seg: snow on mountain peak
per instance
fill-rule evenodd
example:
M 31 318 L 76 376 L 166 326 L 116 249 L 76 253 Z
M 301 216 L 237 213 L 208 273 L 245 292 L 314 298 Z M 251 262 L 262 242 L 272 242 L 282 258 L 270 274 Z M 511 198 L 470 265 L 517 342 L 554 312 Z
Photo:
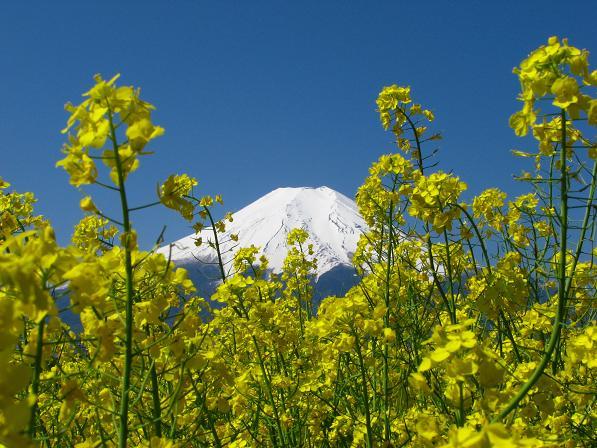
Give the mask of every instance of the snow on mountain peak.
M 309 233 L 308 243 L 312 244 L 318 263 L 317 278 L 338 265 L 350 265 L 359 237 L 367 227 L 359 213 L 355 202 L 342 194 L 326 186 L 316 188 L 306 187 L 293 188 L 289 187 L 276 189 L 233 214 L 233 223 L 226 222 L 226 232 L 219 238 L 224 241 L 222 249 L 224 263 L 229 265 L 235 251 L 239 247 L 257 246 L 268 259 L 270 268 L 275 272 L 280 272 L 287 253 L 286 239 L 288 232 L 295 228 L 303 228 Z M 171 251 L 171 259 L 176 263 L 185 264 L 202 262 L 206 263 L 215 262 L 217 258 L 215 251 L 206 242 L 214 239 L 211 230 L 204 230 L 197 234 L 190 235 L 158 250 L 166 255 Z M 230 241 L 229 234 L 238 234 L 238 242 Z M 203 244 L 197 248 L 195 241 L 202 237 Z

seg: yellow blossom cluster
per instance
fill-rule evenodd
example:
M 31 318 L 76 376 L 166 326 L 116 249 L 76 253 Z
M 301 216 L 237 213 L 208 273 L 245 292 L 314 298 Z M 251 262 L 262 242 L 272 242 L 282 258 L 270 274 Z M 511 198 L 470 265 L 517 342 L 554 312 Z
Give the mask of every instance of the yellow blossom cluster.
M 469 447 L 589 447 L 594 445 L 597 362 L 595 207 L 597 176 L 593 142 L 587 136 L 595 127 L 595 72 L 589 70 L 588 53 L 553 37 L 515 70 L 521 81 L 523 108 L 510 121 L 519 136 L 531 129 L 538 143 L 534 175 L 521 176 L 533 190 L 508 201 L 505 193 L 494 187 L 467 201 L 461 197 L 467 186 L 456 176 L 424 165 L 423 149 L 434 114 L 412 101 L 410 87 L 386 86 L 376 100 L 383 128 L 393 130 L 402 153 L 382 155 L 372 166 L 357 196 L 357 205 L 369 228 L 361 236 L 353 261 L 359 282 L 341 297 L 315 297 L 317 254 L 305 229 L 290 230 L 282 271 L 273 273 L 259 246 L 238 247 L 230 264 L 223 263 L 225 243 L 239 239 L 225 231 L 233 216 L 214 219 L 213 207 L 223 202 L 221 196 L 195 196 L 196 179 L 184 174 L 170 176 L 158 189 L 156 201 L 135 207 L 129 206 L 127 176 L 136 169 L 150 142 L 164 131 L 151 122 L 152 105 L 140 99 L 140 91 L 98 78 L 80 106 L 67 105 L 69 134 L 62 165 L 77 188 L 92 183 L 116 193 L 120 201 L 121 216 L 108 217 L 89 195 L 79 203 L 85 215 L 75 227 L 71 244 L 61 248 L 48 221 L 34 213 L 34 195 L 15 192 L 0 178 L 0 447 L 132 447 L 163 448 L 202 447 Z M 197 286 L 163 254 L 139 249 L 131 214 L 159 204 L 176 211 L 197 231 L 196 245 L 206 243 L 213 251 L 219 285 L 212 297 L 197 297 Z M 547 99 L 556 112 L 542 117 L 536 104 Z M 105 182 L 95 160 L 102 160 L 113 183 Z

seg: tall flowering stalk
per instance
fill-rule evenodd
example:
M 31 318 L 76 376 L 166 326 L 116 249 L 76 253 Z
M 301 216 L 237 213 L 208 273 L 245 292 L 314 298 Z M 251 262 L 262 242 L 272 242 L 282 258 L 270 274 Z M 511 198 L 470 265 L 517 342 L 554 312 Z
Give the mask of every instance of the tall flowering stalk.
M 139 92 L 130 87 L 115 87 L 117 76 L 108 81 L 104 81 L 98 76 L 94 87 L 84 95 L 87 99 L 77 106 L 67 104 L 67 110 L 71 113 L 65 133 L 73 129 L 69 136 L 69 143 L 64 149 L 66 157 L 57 164 L 68 171 L 71 177 L 71 183 L 76 186 L 97 183 L 97 170 L 94 159 L 101 159 L 110 169 L 110 177 L 115 187 L 105 186 L 118 192 L 121 206 L 121 223 L 122 227 L 121 242 L 124 252 L 125 284 L 124 309 L 124 344 L 125 350 L 123 363 L 119 418 L 118 447 L 123 448 L 127 446 L 129 433 L 129 410 L 133 356 L 133 336 L 134 322 L 133 307 L 135 299 L 134 278 L 132 255 L 137 246 L 136 234 L 131 225 L 129 204 L 126 189 L 126 180 L 129 174 L 137 168 L 145 147 L 151 140 L 163 134 L 163 129 L 152 124 L 151 117 L 152 106 L 139 98 Z M 125 140 L 119 144 L 118 130 Z M 107 140 L 111 145 L 111 149 L 103 148 Z M 101 155 L 97 156 L 93 152 L 104 149 Z M 86 203 L 84 207 L 96 209 Z

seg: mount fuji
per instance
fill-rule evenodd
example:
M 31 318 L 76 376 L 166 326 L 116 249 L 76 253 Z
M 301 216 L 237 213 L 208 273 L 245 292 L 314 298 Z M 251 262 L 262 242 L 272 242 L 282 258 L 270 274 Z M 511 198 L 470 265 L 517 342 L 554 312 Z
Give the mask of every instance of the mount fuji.
M 361 234 L 368 229 L 359 213 L 355 202 L 342 194 L 325 186 L 317 188 L 278 188 L 233 214 L 233 222 L 226 222 L 226 231 L 219 236 L 224 267 L 227 272 L 232 269 L 232 259 L 237 248 L 254 245 L 260 248 L 260 253 L 268 258 L 270 272 L 277 273 L 281 271 L 287 252 L 286 238 L 291 229 L 302 228 L 310 235 L 306 244 L 312 244 L 317 264 L 315 276 L 315 297 L 317 301 L 329 295 L 342 295 L 358 281 L 351 260 Z M 180 267 L 184 267 L 202 295 L 208 298 L 220 282 L 220 277 L 216 251 L 207 243 L 214 239 L 211 229 L 203 229 L 200 233 L 186 236 L 158 250 Z M 230 234 L 238 235 L 238 241 L 232 241 Z M 203 242 L 199 247 L 195 243 L 200 237 Z

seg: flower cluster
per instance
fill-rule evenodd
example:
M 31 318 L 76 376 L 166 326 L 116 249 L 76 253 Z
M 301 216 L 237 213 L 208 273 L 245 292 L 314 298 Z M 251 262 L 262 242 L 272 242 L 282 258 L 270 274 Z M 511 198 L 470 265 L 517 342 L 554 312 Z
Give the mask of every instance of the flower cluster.
M 85 448 L 140 446 L 151 448 L 212 447 L 500 447 L 555 447 L 592 446 L 595 432 L 594 404 L 597 380 L 595 301 L 597 290 L 594 199 L 597 188 L 594 142 L 585 136 L 595 123 L 595 72 L 589 72 L 588 53 L 552 38 L 517 68 L 522 86 L 523 109 L 510 122 L 519 136 L 531 130 L 538 143 L 538 153 L 516 153 L 535 157 L 535 173 L 521 176 L 533 190 L 510 200 L 499 188 L 488 189 L 466 202 L 462 197 L 467 185 L 457 177 L 424 165 L 423 147 L 433 114 L 412 101 L 410 87 L 386 86 L 376 100 L 383 127 L 394 131 L 401 154 L 384 154 L 374 163 L 357 195 L 357 205 L 368 226 L 353 257 L 358 283 L 341 297 L 317 298 L 315 292 L 317 254 L 305 229 L 290 230 L 282 272 L 272 272 L 259 247 L 235 247 L 239 237 L 226 230 L 232 216 L 215 219 L 214 206 L 223 202 L 221 196 L 195 196 L 196 180 L 186 174 L 170 176 L 158 189 L 156 201 L 135 207 L 129 206 L 126 180 L 161 129 L 150 122 L 153 106 L 140 99 L 138 90 L 98 78 L 80 106 L 70 106 L 63 166 L 78 189 L 89 183 L 118 192 L 122 216 L 108 217 L 90 195 L 79 202 L 84 216 L 75 228 L 71 244 L 61 248 L 49 223 L 34 213 L 34 195 L 14 192 L 0 178 L 0 447 L 63 446 Z M 213 275 L 221 281 L 212 297 L 200 298 L 186 271 L 155 250 L 140 251 L 131 214 L 159 204 L 176 211 L 193 225 L 197 245 L 205 244 L 214 251 Z M 537 104 L 546 94 L 556 113 L 541 118 Z M 96 159 L 106 164 L 112 184 L 104 182 Z M 223 252 L 235 250 L 231 264 L 223 263 Z

